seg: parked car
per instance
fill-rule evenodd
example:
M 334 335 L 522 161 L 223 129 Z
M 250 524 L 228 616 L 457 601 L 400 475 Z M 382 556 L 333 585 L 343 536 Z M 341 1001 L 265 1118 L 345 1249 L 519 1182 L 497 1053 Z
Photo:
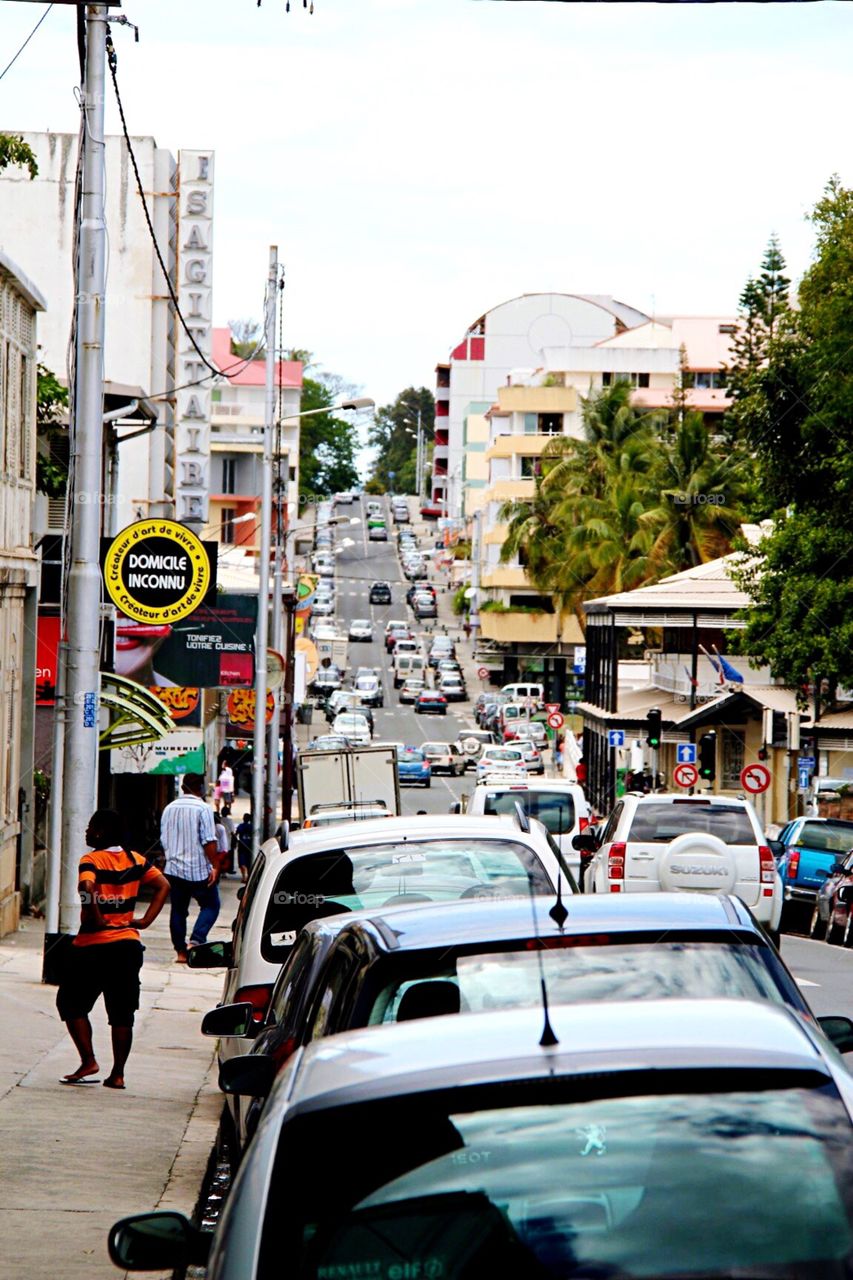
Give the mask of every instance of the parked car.
M 390 585 L 386 582 L 382 581 L 377 581 L 371 585 L 369 593 L 369 604 L 386 604 L 390 605 L 392 602 L 392 594 Z
M 365 714 L 351 711 L 347 711 L 338 714 L 332 724 L 332 732 L 345 737 L 350 745 L 357 746 L 368 746 L 371 741 L 371 733 L 370 726 Z
M 553 1006 L 546 1021 L 540 1006 L 447 1016 L 349 1031 L 309 1044 L 279 1078 L 212 1239 L 174 1210 L 123 1219 L 109 1231 L 109 1254 L 118 1267 L 172 1272 L 196 1262 L 217 1280 L 266 1280 L 286 1247 L 289 1271 L 304 1277 L 350 1276 L 685 1277 L 830 1277 L 849 1272 L 853 1209 L 848 1171 L 853 1153 L 853 1090 L 849 1074 L 821 1033 L 795 1010 L 766 1001 L 702 998 L 597 1002 Z M 808 1169 L 808 1194 L 796 1194 Z
M 373 623 L 368 619 L 354 619 L 349 623 L 348 632 L 348 638 L 352 641 L 361 641 L 372 642 L 373 638 Z
M 432 714 L 447 715 L 447 700 L 443 694 L 434 690 L 424 690 L 418 696 L 414 705 L 415 712 L 421 714 Z
M 317 669 L 308 687 L 311 692 L 322 696 L 326 696 L 341 688 L 343 680 L 340 670 L 334 664 L 327 667 L 321 667 Z
M 311 606 L 312 615 L 316 617 L 328 617 L 334 614 L 335 610 L 334 601 L 331 597 L 326 596 L 316 597 Z
M 402 704 L 414 704 L 419 696 L 425 689 L 425 682 L 421 679 L 417 677 L 408 677 L 402 683 L 399 689 L 399 702 Z
M 809 926 L 809 935 L 816 940 L 825 940 L 831 943 L 839 942 L 845 947 L 853 946 L 853 914 L 850 909 L 853 898 L 853 851 L 846 856 L 837 860 L 818 891 Z
M 397 765 L 398 775 L 401 785 L 420 785 L 428 789 L 431 784 L 431 765 L 423 751 L 417 748 L 407 746 L 397 753 Z
M 853 850 L 853 822 L 832 818 L 813 818 L 799 817 L 788 823 L 779 834 L 777 844 L 779 854 L 777 862 L 783 885 L 784 902 L 781 927 L 783 931 L 808 929 L 819 891 L 838 861 Z
M 422 747 L 422 751 L 429 762 L 433 773 L 445 773 L 451 777 L 460 776 L 465 772 L 465 761 L 464 757 L 456 744 L 443 742 L 425 742 Z
M 581 885 L 586 892 L 615 893 L 682 891 L 738 894 L 777 942 L 782 906 L 782 887 L 776 864 L 750 801 L 721 795 L 627 794 L 617 801 L 598 842 L 588 831 L 574 837 L 575 848 L 592 854 Z

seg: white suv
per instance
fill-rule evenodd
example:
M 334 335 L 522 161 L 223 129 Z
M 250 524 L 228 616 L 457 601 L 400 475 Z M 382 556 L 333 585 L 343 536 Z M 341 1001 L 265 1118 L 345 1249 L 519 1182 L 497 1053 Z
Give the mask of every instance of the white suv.
M 586 832 L 575 837 L 575 847 L 592 854 L 582 878 L 585 892 L 605 893 L 679 891 L 737 895 L 772 935 L 777 938 L 782 907 L 782 887 L 772 852 L 766 842 L 752 804 L 743 799 L 715 795 L 652 794 L 623 796 L 616 804 L 598 840 Z

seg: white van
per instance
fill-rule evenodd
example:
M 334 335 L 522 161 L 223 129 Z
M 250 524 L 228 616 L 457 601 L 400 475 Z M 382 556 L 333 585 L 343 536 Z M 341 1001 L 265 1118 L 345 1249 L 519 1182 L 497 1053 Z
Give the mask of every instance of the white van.
M 513 683 L 502 687 L 500 693 L 510 701 L 515 702 L 542 704 L 544 696 L 544 691 L 542 683 Z
M 395 688 L 401 687 L 405 680 L 410 677 L 416 677 L 427 681 L 427 664 L 422 654 L 418 652 L 403 652 L 396 656 L 393 667 L 394 677 L 393 683 Z

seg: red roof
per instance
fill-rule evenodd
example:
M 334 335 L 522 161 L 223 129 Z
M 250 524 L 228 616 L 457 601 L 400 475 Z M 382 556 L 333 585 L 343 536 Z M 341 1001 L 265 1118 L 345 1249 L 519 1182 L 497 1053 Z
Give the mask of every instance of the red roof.
M 222 370 L 233 385 L 258 386 L 265 386 L 265 360 L 254 360 L 245 365 L 242 359 L 231 352 L 231 334 L 227 327 L 218 328 L 214 327 L 212 333 L 212 363 Z M 290 388 L 298 388 L 302 386 L 303 367 L 300 361 L 280 361 L 277 366 L 275 376 L 275 385 Z M 226 372 L 233 367 L 234 373 Z

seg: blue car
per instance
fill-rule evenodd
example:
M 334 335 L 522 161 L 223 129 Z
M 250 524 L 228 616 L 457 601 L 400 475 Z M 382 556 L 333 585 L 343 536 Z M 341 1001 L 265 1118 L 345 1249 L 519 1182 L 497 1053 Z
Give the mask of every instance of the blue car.
M 843 859 L 853 848 L 853 822 L 832 818 L 800 817 L 788 823 L 779 834 L 778 845 L 782 846 L 777 863 L 783 886 L 784 902 L 781 926 L 783 931 L 804 931 L 808 929 L 819 891 L 839 859 Z
M 429 788 L 431 784 L 431 765 L 421 749 L 407 747 L 398 751 L 397 763 L 398 775 L 401 785 L 419 785 Z

